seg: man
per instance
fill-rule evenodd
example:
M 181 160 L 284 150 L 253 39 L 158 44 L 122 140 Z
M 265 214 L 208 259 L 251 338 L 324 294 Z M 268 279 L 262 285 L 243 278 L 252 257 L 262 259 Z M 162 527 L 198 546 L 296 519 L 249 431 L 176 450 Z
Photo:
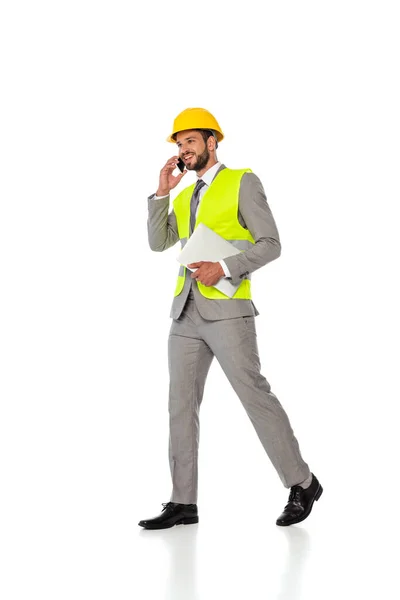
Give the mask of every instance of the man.
M 199 411 L 207 375 L 214 355 L 244 406 L 263 445 L 284 486 L 291 489 L 288 502 L 276 523 L 285 526 L 300 522 L 310 514 L 314 502 L 322 493 L 322 487 L 303 459 L 287 416 L 260 369 L 254 318 L 259 314 L 252 301 L 250 273 L 280 256 L 279 235 L 260 180 L 249 169 L 230 170 L 217 160 L 216 148 L 224 136 L 216 119 L 206 109 L 190 108 L 179 114 L 174 122 L 173 131 L 167 140 L 177 144 L 178 155 L 170 158 L 161 170 L 157 192 L 148 198 L 148 233 L 151 250 L 164 251 L 180 240 L 183 246 L 200 221 L 243 251 L 218 262 L 204 261 L 190 265 L 194 272 L 181 266 L 171 311 L 172 322 L 168 347 L 170 382 L 169 408 L 170 426 L 169 459 L 173 486 L 171 499 L 156 518 L 140 521 L 139 525 L 147 529 L 157 529 L 198 522 L 197 499 L 197 470 L 199 431 Z M 199 180 L 178 194 L 169 213 L 169 195 L 189 170 L 195 170 Z M 232 299 L 213 287 L 222 277 L 227 277 L 234 284 L 240 284 Z M 177 175 L 173 174 L 180 158 L 186 168 Z

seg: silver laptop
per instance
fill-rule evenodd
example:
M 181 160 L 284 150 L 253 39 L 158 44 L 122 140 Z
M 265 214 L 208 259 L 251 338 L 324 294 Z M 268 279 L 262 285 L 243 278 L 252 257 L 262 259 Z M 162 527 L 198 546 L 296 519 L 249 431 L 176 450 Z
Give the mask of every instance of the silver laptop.
M 239 254 L 241 251 L 211 229 L 202 223 L 199 223 L 195 230 L 180 253 L 177 258 L 178 262 L 185 267 L 189 264 L 201 261 L 206 261 L 217 262 L 233 255 Z M 234 295 L 240 284 L 233 285 L 227 278 L 223 277 L 213 286 L 230 298 Z M 197 269 L 188 269 L 193 272 Z

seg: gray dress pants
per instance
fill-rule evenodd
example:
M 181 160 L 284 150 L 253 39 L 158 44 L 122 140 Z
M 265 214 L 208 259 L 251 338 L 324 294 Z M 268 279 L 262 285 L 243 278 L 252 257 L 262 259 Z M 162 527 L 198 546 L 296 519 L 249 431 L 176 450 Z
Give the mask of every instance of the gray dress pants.
M 191 293 L 179 319 L 172 321 L 169 338 L 168 351 L 170 381 L 169 400 L 170 433 L 169 444 L 169 458 L 173 487 L 171 501 L 188 504 L 197 502 L 199 427 L 199 411 L 208 372 L 212 361 L 215 356 L 244 407 L 264 447 L 284 486 L 288 488 L 305 481 L 311 472 L 301 456 L 298 444 L 286 414 L 265 377 L 261 374 L 254 317 L 242 317 L 212 321 L 203 319 L 197 309 Z

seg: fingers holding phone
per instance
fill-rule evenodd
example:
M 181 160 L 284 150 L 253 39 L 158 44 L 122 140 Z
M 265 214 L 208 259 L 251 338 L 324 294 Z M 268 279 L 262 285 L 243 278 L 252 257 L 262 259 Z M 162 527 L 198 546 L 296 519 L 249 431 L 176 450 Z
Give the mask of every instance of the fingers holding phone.
M 177 156 L 172 156 L 167 162 L 161 170 L 160 175 L 159 183 L 159 187 L 157 191 L 157 196 L 164 195 L 168 195 L 170 191 L 175 188 L 186 173 L 185 166 L 182 160 Z M 180 173 L 174 177 L 173 171 L 178 167 Z

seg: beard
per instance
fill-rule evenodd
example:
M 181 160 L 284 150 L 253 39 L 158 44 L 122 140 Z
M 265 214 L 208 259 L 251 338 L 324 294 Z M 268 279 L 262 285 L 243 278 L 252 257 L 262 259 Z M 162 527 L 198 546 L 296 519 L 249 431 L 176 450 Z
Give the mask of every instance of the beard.
M 195 161 L 191 167 L 185 167 L 189 170 L 201 171 L 207 164 L 210 158 L 210 154 L 206 145 L 204 152 L 201 154 L 197 156 L 197 160 Z

